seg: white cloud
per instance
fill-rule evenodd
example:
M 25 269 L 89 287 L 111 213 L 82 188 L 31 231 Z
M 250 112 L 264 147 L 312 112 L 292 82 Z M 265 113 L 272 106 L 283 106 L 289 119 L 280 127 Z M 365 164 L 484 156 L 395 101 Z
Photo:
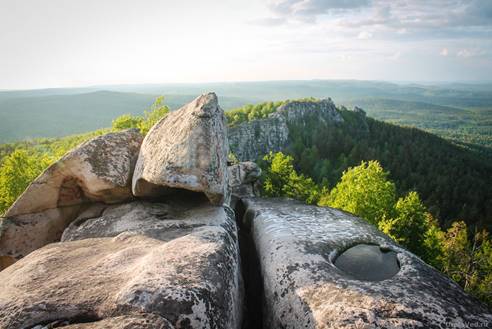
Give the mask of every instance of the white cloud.
M 389 58 L 391 60 L 395 60 L 393 61 L 399 60 L 401 56 L 401 52 L 400 51 L 396 51 L 396 52 L 392 54 Z
M 486 54 L 487 53 L 483 50 L 478 48 L 467 49 L 469 48 L 465 48 L 460 50 L 459 50 L 456 55 L 458 57 L 465 58 L 476 57 L 481 56 Z
M 358 35 L 358 39 L 367 40 L 365 39 L 370 39 L 374 36 L 373 35 L 371 32 L 365 31 L 361 31 Z
M 445 57 L 448 56 L 448 49 L 446 48 L 442 48 L 441 52 L 440 50 L 440 55 Z

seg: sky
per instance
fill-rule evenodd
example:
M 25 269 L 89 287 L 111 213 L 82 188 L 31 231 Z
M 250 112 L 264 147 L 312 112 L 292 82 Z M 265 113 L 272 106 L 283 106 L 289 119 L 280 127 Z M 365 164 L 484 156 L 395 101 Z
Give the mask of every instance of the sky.
M 461 81 L 492 80 L 492 0 L 137 0 L 0 0 L 0 89 L 25 89 L 113 84 L 231 81 L 326 79 L 349 79 L 403 81 Z

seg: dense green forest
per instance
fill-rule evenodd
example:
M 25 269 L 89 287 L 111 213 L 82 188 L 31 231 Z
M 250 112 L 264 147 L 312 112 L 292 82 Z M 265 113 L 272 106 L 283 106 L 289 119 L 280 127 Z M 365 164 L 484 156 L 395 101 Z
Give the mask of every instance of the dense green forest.
M 410 126 L 419 128 L 466 146 L 474 144 L 482 147 L 476 147 L 476 151 L 487 153 L 492 156 L 492 105 L 481 107 L 468 107 L 460 108 L 413 101 L 405 101 L 390 99 L 375 99 L 367 98 L 343 102 L 348 106 L 358 106 L 364 108 L 370 116 L 376 119 L 404 126 Z

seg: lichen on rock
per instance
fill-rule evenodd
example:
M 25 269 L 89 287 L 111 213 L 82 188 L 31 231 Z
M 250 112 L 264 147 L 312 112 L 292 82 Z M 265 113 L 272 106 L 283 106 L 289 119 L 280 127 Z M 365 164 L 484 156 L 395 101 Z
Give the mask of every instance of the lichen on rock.
M 243 221 L 250 227 L 259 258 L 264 288 L 264 325 L 268 328 L 424 328 L 466 327 L 472 324 L 484 327 L 492 324 L 492 314 L 479 302 L 465 293 L 462 288 L 414 255 L 398 246 L 394 242 L 371 225 L 356 217 L 335 209 L 310 206 L 289 199 L 247 199 Z M 334 259 L 349 248 L 360 244 L 368 244 L 382 246 L 384 250 L 392 250 L 397 253 L 400 269 L 388 278 L 378 281 L 355 278 L 335 266 Z
M 131 179 L 142 139 L 140 133 L 134 129 L 98 136 L 82 144 L 68 153 L 48 168 L 37 178 L 32 182 L 24 192 L 7 211 L 4 218 L 0 220 L 0 256 L 9 257 L 15 260 L 48 243 L 58 241 L 64 229 L 87 204 L 94 202 L 115 203 L 132 199 L 131 188 Z
M 208 197 L 211 203 L 218 205 L 222 204 L 228 199 L 227 174 L 227 164 L 228 144 L 224 113 L 218 104 L 217 97 L 213 92 L 203 95 L 176 111 L 170 113 L 155 125 L 146 136 L 141 147 L 133 179 L 132 189 L 135 196 L 161 198 L 172 193 L 174 189 L 183 189 L 203 193 Z

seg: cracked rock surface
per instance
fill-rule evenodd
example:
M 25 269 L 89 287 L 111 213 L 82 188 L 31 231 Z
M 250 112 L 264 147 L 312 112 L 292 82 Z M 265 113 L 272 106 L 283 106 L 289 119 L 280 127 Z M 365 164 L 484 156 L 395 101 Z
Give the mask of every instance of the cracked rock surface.
M 305 205 L 289 199 L 250 199 L 245 202 L 246 211 L 243 220 L 250 227 L 253 240 L 257 250 L 264 287 L 264 327 L 269 328 L 436 328 L 456 327 L 463 328 L 473 325 L 485 327 L 492 324 L 492 316 L 482 304 L 468 295 L 454 282 L 423 262 L 418 257 L 394 244 L 390 239 L 368 223 L 347 213 L 338 210 Z M 354 279 L 336 267 L 333 262 L 338 254 L 350 247 L 359 244 L 380 245 L 385 250 L 392 250 L 397 253 L 400 269 L 393 277 L 381 281 L 368 281 Z
M 118 212 L 121 217 L 106 218 L 117 226 L 121 225 L 123 233 L 113 227 L 104 234 L 115 237 L 92 238 L 94 231 L 88 229 L 83 239 L 50 244 L 33 252 L 0 273 L 0 328 L 24 328 L 59 320 L 75 321 L 74 328 L 86 328 L 111 327 L 109 323 L 115 323 L 114 328 L 125 328 L 121 323 L 137 323 L 142 320 L 135 317 L 143 313 L 162 317 L 161 328 L 239 328 L 241 321 L 241 293 L 237 236 L 233 212 L 227 208 L 206 205 L 197 207 L 184 213 L 177 209 L 181 223 L 169 218 L 159 218 L 159 214 L 174 212 L 171 205 L 153 205 L 136 203 L 113 208 L 105 211 L 111 213 Z M 175 226 L 175 237 L 168 236 L 160 240 L 159 231 L 165 231 L 174 225 L 181 225 L 182 233 Z M 76 324 L 78 318 L 95 318 L 93 325 Z M 165 222 L 163 226 L 158 226 L 157 221 Z M 143 224 L 149 218 L 148 226 Z M 204 215 L 197 219 L 199 213 Z

